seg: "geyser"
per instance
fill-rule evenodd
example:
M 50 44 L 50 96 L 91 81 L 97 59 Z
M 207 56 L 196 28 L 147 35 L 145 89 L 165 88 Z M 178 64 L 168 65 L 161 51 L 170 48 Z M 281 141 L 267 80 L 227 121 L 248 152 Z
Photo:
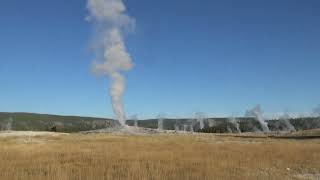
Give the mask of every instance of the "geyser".
M 264 132 L 268 132 L 270 131 L 267 123 L 264 119 L 262 115 L 261 105 L 260 107 L 260 105 L 256 105 L 253 109 L 247 110 L 245 116 L 250 117 L 255 117 L 255 118 L 260 124 L 263 131 Z
M 11 131 L 12 127 L 12 123 L 13 121 L 12 117 L 10 117 L 7 122 L 5 126 L 5 130 L 10 131 Z
M 228 119 L 231 124 L 233 124 L 236 129 L 237 133 L 241 133 L 240 126 L 240 125 L 236 118 L 232 116 L 233 117 L 231 117 Z M 233 132 L 232 129 L 231 132 Z
M 94 38 L 93 45 L 96 51 L 95 58 L 92 69 L 94 73 L 103 74 L 108 76 L 110 80 L 110 86 L 109 93 L 111 97 L 113 110 L 121 125 L 125 126 L 125 113 L 122 101 L 122 97 L 125 89 L 125 77 L 120 73 L 123 71 L 127 71 L 131 69 L 133 65 L 131 58 L 126 49 L 123 36 L 124 32 L 130 29 L 133 29 L 135 25 L 135 20 L 127 15 L 125 14 L 126 8 L 122 0 L 88 0 L 87 7 L 89 11 L 89 15 L 86 19 L 94 24 L 96 29 L 95 34 L 96 38 Z
M 196 112 L 195 114 L 195 118 L 197 121 L 198 123 L 199 121 L 199 128 L 202 129 L 205 127 L 204 123 L 205 117 L 206 119 L 206 114 L 202 112 Z
M 134 121 L 134 127 L 138 127 L 138 115 L 136 114 L 133 115 L 129 118 Z
M 158 130 L 163 130 L 163 123 L 165 116 L 164 114 L 159 114 L 157 118 L 158 120 Z
M 178 120 L 175 120 L 175 126 L 174 124 L 175 130 L 175 131 L 179 131 L 180 130 L 179 125 L 179 124 Z
M 287 131 L 296 131 L 295 127 L 291 124 L 289 118 L 290 120 L 290 115 L 288 113 L 284 113 L 284 114 L 280 116 L 279 121 L 283 123 L 286 127 L 285 127 Z

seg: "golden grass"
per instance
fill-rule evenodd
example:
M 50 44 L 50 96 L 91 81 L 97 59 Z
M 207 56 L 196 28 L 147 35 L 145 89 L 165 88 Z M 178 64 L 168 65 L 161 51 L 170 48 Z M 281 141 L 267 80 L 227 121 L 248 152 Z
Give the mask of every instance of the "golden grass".
M 46 179 L 63 180 L 80 180 L 87 179 L 91 180 L 112 179 L 161 180 L 161 179 L 180 180 L 197 179 L 201 180 L 212 179 L 285 179 L 314 178 L 319 177 L 320 169 L 320 140 L 276 140 L 267 138 L 263 139 L 228 137 L 209 135 L 163 135 L 141 136 L 119 136 L 104 134 L 94 134 L 88 135 L 72 134 L 52 137 L 47 136 L 31 137 L 25 139 L 20 137 L 12 138 L 0 138 L 0 179 L 42 180 Z

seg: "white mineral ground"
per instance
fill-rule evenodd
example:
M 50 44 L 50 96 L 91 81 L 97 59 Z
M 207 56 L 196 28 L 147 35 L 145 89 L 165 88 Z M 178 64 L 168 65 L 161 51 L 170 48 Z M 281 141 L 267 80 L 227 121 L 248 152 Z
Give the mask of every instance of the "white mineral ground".
M 266 133 L 248 132 L 239 134 L 229 133 L 216 133 L 212 134 L 202 133 L 187 131 L 165 130 L 138 127 L 130 126 L 118 126 L 116 127 L 103 129 L 88 131 L 78 132 L 82 134 L 86 134 L 105 133 L 115 135 L 142 135 L 165 134 L 185 134 L 208 135 L 222 136 L 245 137 L 249 136 L 254 137 L 259 137 L 282 136 L 292 136 L 296 137 L 303 136 L 315 136 L 320 137 L 320 129 L 307 130 L 303 131 L 293 132 L 272 132 Z M 65 135 L 69 135 L 69 133 L 48 132 L 34 131 L 0 131 L 0 138 L 15 137 L 19 138 L 28 137 L 55 137 Z
M 62 133 L 48 132 L 32 131 L 0 131 L 0 137 L 27 137 L 44 136 L 55 136 L 66 135 L 69 133 Z
M 124 134 L 124 135 L 126 134 L 131 135 L 129 134 L 136 135 L 134 134 L 139 135 L 158 134 L 192 134 L 193 132 L 170 130 L 165 130 L 146 128 L 130 126 L 117 126 L 117 127 L 102 129 L 89 131 L 81 132 L 84 133 L 103 133 L 120 134 L 118 135 Z

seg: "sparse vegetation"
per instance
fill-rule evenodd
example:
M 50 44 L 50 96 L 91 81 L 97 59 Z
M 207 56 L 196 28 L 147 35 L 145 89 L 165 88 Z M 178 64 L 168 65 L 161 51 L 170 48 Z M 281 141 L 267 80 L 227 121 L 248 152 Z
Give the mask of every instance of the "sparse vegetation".
M 196 179 L 202 180 L 208 179 L 296 179 L 308 177 L 319 178 L 320 168 L 320 139 L 306 140 L 296 140 L 261 138 L 245 138 L 207 134 L 197 135 L 163 135 L 135 136 L 99 134 L 71 134 L 69 135 L 54 136 L 12 137 L 0 138 L 0 179 L 14 179 L 33 180 L 56 179 L 62 180 L 79 179 L 128 179 L 147 180 L 173 179 L 177 180 Z

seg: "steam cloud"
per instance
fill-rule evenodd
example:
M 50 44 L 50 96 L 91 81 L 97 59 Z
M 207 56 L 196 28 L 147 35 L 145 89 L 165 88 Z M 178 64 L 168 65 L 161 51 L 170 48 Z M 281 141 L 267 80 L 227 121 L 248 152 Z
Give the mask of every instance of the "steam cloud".
M 313 110 L 313 115 L 317 117 L 320 117 L 320 104 L 315 108 Z
M 110 79 L 110 87 L 109 92 L 111 97 L 113 109 L 114 112 L 121 125 L 125 125 L 125 115 L 122 98 L 125 88 L 125 78 L 120 72 L 130 70 L 133 66 L 132 59 L 126 49 L 123 36 L 124 32 L 134 28 L 135 24 L 135 20 L 127 15 L 125 14 L 126 8 L 122 0 L 88 0 L 87 7 L 89 11 L 89 15 L 86 19 L 91 22 L 93 22 L 96 28 L 96 33 L 97 37 L 93 42 L 96 49 L 96 58 L 92 68 L 94 73 L 107 75 Z
M 196 120 L 199 122 L 200 129 L 203 129 L 205 126 L 204 121 L 206 118 L 206 114 L 202 112 L 196 112 L 195 115 Z
M 135 114 L 131 116 L 130 119 L 131 120 L 135 121 L 134 122 L 134 126 L 137 127 L 138 127 L 138 116 L 139 115 Z
M 157 116 L 158 122 L 158 128 L 159 130 L 163 130 L 163 122 L 165 118 L 165 114 L 162 113 Z
M 285 127 L 287 131 L 296 131 L 295 127 L 290 123 L 290 115 L 288 113 L 284 113 L 281 117 L 280 115 L 279 121 L 284 123 L 286 127 Z
M 259 105 L 255 106 L 253 109 L 246 111 L 246 114 L 245 115 L 250 117 L 251 116 L 255 117 L 259 122 L 262 128 L 263 132 L 268 132 L 270 131 L 268 127 L 268 124 L 264 119 L 262 115 L 262 113 L 261 106 Z
M 233 124 L 235 126 L 237 133 L 241 133 L 240 126 L 240 125 L 236 118 L 234 117 L 230 117 L 229 120 L 229 122 Z M 232 134 L 232 129 L 231 132 Z

